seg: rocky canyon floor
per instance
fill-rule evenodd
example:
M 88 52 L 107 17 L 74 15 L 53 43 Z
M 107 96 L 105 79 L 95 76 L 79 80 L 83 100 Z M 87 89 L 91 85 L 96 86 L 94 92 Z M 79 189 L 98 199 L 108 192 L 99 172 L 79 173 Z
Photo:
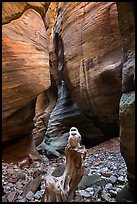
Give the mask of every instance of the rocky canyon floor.
M 116 196 L 119 191 L 124 188 L 124 187 L 127 182 L 126 171 L 127 171 L 125 163 L 123 158 L 120 152 L 119 138 L 114 138 L 91 148 L 87 150 L 85 161 L 85 172 L 83 178 L 79 184 L 74 196 L 72 202 L 116 202 Z M 2 198 L 2 202 L 41 202 L 42 196 L 44 192 L 45 188 L 45 183 L 44 178 L 48 175 L 60 176 L 64 170 L 64 156 L 54 159 L 47 159 L 43 154 L 42 161 L 37 160 L 37 158 L 31 155 L 31 163 L 25 164 L 29 166 L 25 166 L 11 163 L 10 164 L 2 162 L 2 185 L 4 189 Z

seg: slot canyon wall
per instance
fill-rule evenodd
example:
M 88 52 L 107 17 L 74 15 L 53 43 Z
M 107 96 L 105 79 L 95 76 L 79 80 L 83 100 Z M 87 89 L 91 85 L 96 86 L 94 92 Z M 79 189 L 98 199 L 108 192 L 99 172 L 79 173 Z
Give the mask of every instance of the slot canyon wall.
M 19 147 L 14 146 L 13 150 L 10 152 L 8 152 L 9 155 L 16 151 L 17 148 L 22 148 L 22 153 L 23 155 L 32 148 L 32 139 L 31 134 L 33 127 L 33 120 L 35 113 L 35 105 L 37 96 L 41 93 L 48 89 L 50 85 L 49 59 L 48 44 L 48 38 L 41 12 L 47 9 L 45 4 L 38 3 L 16 2 L 3 2 L 2 5 L 2 139 L 4 146 L 7 143 L 20 143 Z M 15 156 L 19 157 L 18 152 L 16 152 Z
M 120 142 L 121 152 L 127 164 L 129 178 L 133 186 L 134 180 L 135 150 L 135 120 L 134 116 L 135 102 L 135 77 L 134 70 L 135 66 L 134 27 L 134 7 L 133 2 L 118 3 L 112 2 L 49 2 L 45 3 L 41 2 L 3 2 L 2 5 L 2 103 L 2 137 L 3 143 L 14 142 L 19 138 L 26 139 L 26 144 L 27 150 L 23 149 L 22 152 L 30 152 L 34 140 L 37 147 L 44 140 L 48 145 L 52 145 L 59 149 L 64 148 L 70 126 L 76 126 L 79 130 L 82 136 L 83 143 L 93 145 L 115 136 L 120 136 Z
M 119 24 L 123 42 L 123 53 L 124 55 L 122 73 L 122 95 L 120 99 L 119 109 L 120 125 L 120 146 L 121 152 L 125 160 L 127 167 L 129 184 L 130 184 L 132 191 L 132 192 L 135 196 L 135 18 L 135 4 L 134 2 L 131 2 L 127 3 L 117 3 L 118 12 Z

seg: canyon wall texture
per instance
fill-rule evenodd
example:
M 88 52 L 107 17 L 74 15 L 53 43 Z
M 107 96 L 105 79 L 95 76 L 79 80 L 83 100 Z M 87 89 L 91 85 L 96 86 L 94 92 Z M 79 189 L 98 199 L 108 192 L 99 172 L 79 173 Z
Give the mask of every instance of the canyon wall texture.
M 46 32 L 44 23 L 42 17 L 38 11 L 45 10 L 44 5 L 40 3 L 14 2 L 3 2 L 2 7 L 2 72 L 2 139 L 4 143 L 14 140 L 25 135 L 30 135 L 33 127 L 33 120 L 35 112 L 35 102 L 38 95 L 44 91 L 49 88 L 50 84 L 49 61 L 48 42 L 48 36 Z
M 57 71 L 62 80 L 64 80 L 74 100 L 77 104 L 79 108 L 79 122 L 73 122 L 73 126 L 77 126 L 83 136 L 87 141 L 87 143 L 94 144 L 104 139 L 119 135 L 119 104 L 121 95 L 122 83 L 122 62 L 123 58 L 122 47 L 122 40 L 118 22 L 118 17 L 116 4 L 113 2 L 104 3 L 106 2 L 68 2 L 63 4 L 57 13 L 55 20 L 54 32 L 53 36 L 54 42 L 54 46 L 50 46 L 56 54 L 56 66 L 54 66 L 54 72 Z M 50 126 L 45 134 L 50 135 Z M 55 126 L 54 130 L 57 135 L 58 130 Z M 66 123 L 65 127 L 69 128 L 69 123 Z M 62 110 L 60 108 L 60 115 L 62 114 Z M 56 81 L 61 80 L 56 77 Z M 64 123 L 63 117 L 61 123 Z M 83 117 L 85 124 L 83 125 Z M 60 118 L 56 119 L 56 121 Z
M 126 3 L 127 2 L 123 3 L 117 3 L 118 12 L 119 24 L 122 36 L 123 44 L 123 50 L 124 56 L 122 72 L 122 94 L 119 107 L 120 107 L 119 113 L 120 119 L 120 144 L 121 152 L 125 160 L 127 167 L 129 184 L 131 187 L 132 192 L 135 196 L 135 18 L 134 20 L 135 14 L 135 6 L 134 2 L 130 2 Z

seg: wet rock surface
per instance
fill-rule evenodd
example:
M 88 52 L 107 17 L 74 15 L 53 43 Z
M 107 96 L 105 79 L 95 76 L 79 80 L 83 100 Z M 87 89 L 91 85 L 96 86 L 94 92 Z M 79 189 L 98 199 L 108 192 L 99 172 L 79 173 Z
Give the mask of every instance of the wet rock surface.
M 116 196 L 119 191 L 124 188 L 124 187 L 127 182 L 127 178 L 126 173 L 127 169 L 123 157 L 121 156 L 119 144 L 119 138 L 114 138 L 112 139 L 92 148 L 88 149 L 85 161 L 85 171 L 84 175 L 75 192 L 72 202 L 116 202 Z M 4 200 L 7 200 L 10 202 L 41 202 L 42 196 L 45 190 L 45 178 L 48 174 L 49 176 L 53 173 L 53 174 L 60 177 L 61 168 L 63 174 L 64 168 L 65 156 L 48 160 L 43 154 L 43 161 L 35 160 L 27 167 L 20 168 L 18 164 L 9 163 L 11 164 L 2 162 L 2 185 L 4 189 L 4 194 L 2 198 L 2 202 L 8 202 Z M 56 168 L 56 173 L 52 172 L 54 172 Z M 41 181 L 39 180 L 41 176 Z

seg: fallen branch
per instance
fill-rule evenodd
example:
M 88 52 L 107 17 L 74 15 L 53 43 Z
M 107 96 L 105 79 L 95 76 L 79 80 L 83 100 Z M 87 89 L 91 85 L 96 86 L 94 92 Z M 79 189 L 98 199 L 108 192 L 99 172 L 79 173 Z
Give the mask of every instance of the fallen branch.
M 45 202 L 68 202 L 72 200 L 74 193 L 79 183 L 83 176 L 84 172 L 84 166 L 83 162 L 85 159 L 86 154 L 86 150 L 84 146 L 80 146 L 77 148 L 72 147 L 70 146 L 66 146 L 65 149 L 66 165 L 65 170 L 63 175 L 59 177 L 55 177 L 51 175 L 46 177 L 45 180 L 46 187 L 45 191 L 43 195 L 42 201 Z

